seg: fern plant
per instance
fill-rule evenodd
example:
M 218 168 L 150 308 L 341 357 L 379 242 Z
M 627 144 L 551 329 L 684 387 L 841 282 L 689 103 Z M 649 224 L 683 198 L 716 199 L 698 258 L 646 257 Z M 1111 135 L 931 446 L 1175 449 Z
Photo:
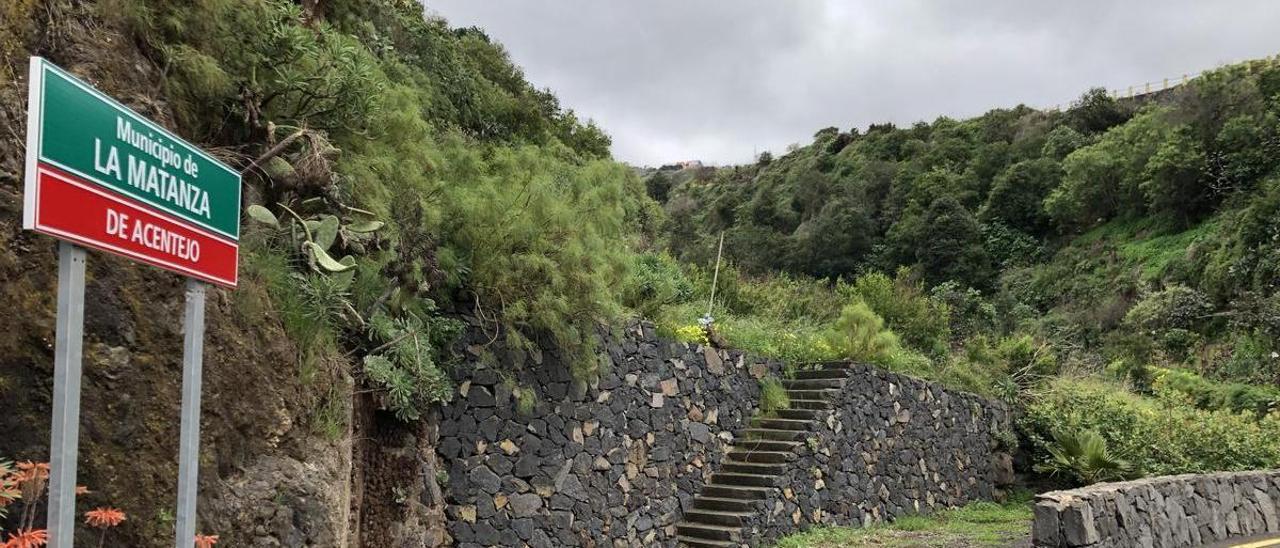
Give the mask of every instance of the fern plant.
M 1054 443 L 1047 447 L 1051 457 L 1045 462 L 1035 465 L 1035 471 L 1056 476 L 1065 476 L 1079 485 L 1088 485 L 1099 482 L 1123 480 L 1133 477 L 1137 471 L 1130 462 L 1114 454 L 1108 449 L 1106 440 L 1099 434 L 1091 430 L 1078 430 L 1076 431 L 1058 431 L 1053 433 Z

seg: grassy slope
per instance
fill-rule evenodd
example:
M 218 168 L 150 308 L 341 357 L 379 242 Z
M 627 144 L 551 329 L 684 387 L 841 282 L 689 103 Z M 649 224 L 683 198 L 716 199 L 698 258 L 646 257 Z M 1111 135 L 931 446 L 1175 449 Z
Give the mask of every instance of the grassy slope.
M 933 516 L 919 516 L 904 518 L 890 524 L 861 528 L 836 527 L 816 529 L 781 539 L 777 548 L 826 548 L 864 546 L 869 547 L 988 547 L 1029 546 L 1028 535 L 1032 513 L 1028 494 L 1022 493 L 1004 505 L 986 502 L 976 502 L 955 510 L 945 511 Z

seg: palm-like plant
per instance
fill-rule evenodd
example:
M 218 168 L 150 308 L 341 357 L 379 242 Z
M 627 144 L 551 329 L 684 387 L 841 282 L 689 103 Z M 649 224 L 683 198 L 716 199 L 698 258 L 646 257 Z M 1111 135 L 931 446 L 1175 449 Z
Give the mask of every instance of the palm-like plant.
M 1051 457 L 1047 462 L 1035 465 L 1035 471 L 1056 476 L 1068 476 L 1081 485 L 1087 485 L 1100 482 L 1121 480 L 1133 477 L 1137 471 L 1132 463 L 1112 453 L 1107 447 L 1106 440 L 1096 432 L 1089 430 L 1053 432 L 1054 443 L 1047 447 Z

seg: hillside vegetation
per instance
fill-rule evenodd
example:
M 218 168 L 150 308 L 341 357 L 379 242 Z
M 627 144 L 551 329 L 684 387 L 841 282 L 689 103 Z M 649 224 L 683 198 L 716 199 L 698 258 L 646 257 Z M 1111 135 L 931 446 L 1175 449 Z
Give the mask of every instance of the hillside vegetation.
M 587 382 L 598 373 L 597 328 L 636 316 L 654 317 L 674 337 L 785 358 L 794 366 L 833 358 L 867 361 L 1015 403 L 1026 409 L 1022 433 L 1039 471 L 1076 483 L 1133 474 L 1280 466 L 1280 357 L 1274 344 L 1280 334 L 1280 172 L 1280 69 L 1267 63 L 1232 66 L 1206 74 L 1158 101 L 1119 103 L 1094 90 L 1065 113 L 1017 107 L 966 120 L 817 132 L 813 143 L 747 166 L 638 174 L 609 156 L 609 135 L 533 85 L 485 32 L 429 17 L 416 0 L 17 0 L 0 8 L 0 309 L 0 446 L 0 458 L 38 461 L 47 455 L 55 245 L 20 229 L 26 56 L 44 55 L 245 172 L 241 288 L 211 293 L 201 478 L 203 526 L 270 520 L 311 533 L 313 545 L 417 545 L 444 517 L 433 459 L 396 461 L 386 455 L 428 455 L 434 407 L 458 393 L 446 373 L 464 352 L 494 367 L 538 367 L 547 351 Z M 171 542 L 177 388 L 178 278 L 95 252 L 90 261 L 81 475 L 92 491 L 81 500 L 120 508 L 130 516 L 110 532 L 118 546 L 159 546 Z M 37 523 L 43 486 L 38 463 L 0 461 L 0 527 Z M 227 546 L 251 546 L 255 531 L 215 529 Z M 728 264 L 717 273 L 713 265 L 721 235 Z M 696 324 L 712 300 L 712 330 Z M 785 397 L 770 397 L 766 410 L 785 407 Z
M 426 431 L 432 406 L 457 394 L 445 371 L 459 362 L 462 329 L 481 330 L 490 344 L 467 347 L 495 366 L 500 352 L 554 352 L 584 380 L 596 373 L 596 328 L 628 314 L 622 291 L 634 262 L 634 250 L 652 239 L 663 214 L 631 169 L 610 159 L 608 135 L 527 81 L 502 47 L 477 28 L 453 28 L 413 0 L 201 0 L 189 3 L 148 0 L 23 0 L 0 9 L 0 303 L 19 313 L 0 321 L 0 407 L 0 457 L 38 460 L 47 456 L 47 340 L 51 340 L 51 241 L 20 232 L 26 56 L 43 55 L 246 172 L 240 289 L 211 296 L 205 415 L 224 418 L 205 427 L 202 512 L 207 524 L 239 523 L 252 518 L 228 514 L 236 505 L 288 506 L 290 498 L 250 501 L 232 487 L 250 473 L 274 478 L 278 492 L 337 497 L 331 524 L 307 524 L 308 535 L 331 526 L 335 536 L 310 538 L 317 545 L 395 545 L 422 531 L 392 525 L 443 520 L 443 500 L 425 517 L 390 489 L 423 489 L 416 469 L 392 465 L 376 469 L 381 450 Z M 93 492 L 84 499 L 121 508 L 130 516 L 111 535 L 121 545 L 152 546 L 170 542 L 174 440 L 177 390 L 172 342 L 176 278 L 93 253 L 90 269 L 90 309 L 85 417 L 128 417 L 85 433 L 81 471 Z M 0 530 L 19 526 L 20 514 L 42 507 L 39 489 L 20 502 L 0 498 Z M 311 472 L 299 479 L 255 466 L 276 466 L 276 458 L 301 460 Z M 245 546 L 256 542 L 249 528 L 219 531 L 224 545 Z M 342 496 L 351 495 L 351 535 L 340 542 L 348 520 Z M 101 363 L 103 358 L 150 365 L 125 367 Z M 150 477 L 142 486 L 125 475 Z
M 778 158 L 764 153 L 754 165 L 695 170 L 660 169 L 646 175 L 646 189 L 669 213 L 664 252 L 647 256 L 638 272 L 665 304 L 657 313 L 670 333 L 683 335 L 708 306 L 711 271 L 722 235 L 727 266 L 721 271 L 714 312 L 716 330 L 729 344 L 799 361 L 853 358 L 871 361 L 1026 406 L 1029 411 L 1023 428 L 1041 470 L 1071 483 L 1139 474 L 1280 466 L 1280 355 L 1275 342 L 1280 334 L 1280 172 L 1280 66 L 1270 60 L 1218 68 L 1156 99 L 1116 101 L 1101 90 L 1090 90 L 1063 113 L 1019 106 L 964 120 L 943 118 L 906 127 L 878 123 L 863 131 L 828 128 Z M 1106 465 L 1089 464 L 1079 453 L 1103 456 Z

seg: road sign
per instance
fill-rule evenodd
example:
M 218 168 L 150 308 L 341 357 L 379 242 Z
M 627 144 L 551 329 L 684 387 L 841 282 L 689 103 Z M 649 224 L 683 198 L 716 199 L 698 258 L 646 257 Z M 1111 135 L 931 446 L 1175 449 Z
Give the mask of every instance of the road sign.
M 240 207 L 240 174 L 235 170 L 41 58 L 31 58 L 24 227 L 76 243 L 106 251 L 223 286 L 236 286 Z
M 183 380 L 179 450 L 179 479 L 175 547 L 190 548 L 194 543 L 198 467 L 199 417 L 202 370 L 205 288 L 201 280 L 235 288 L 238 263 L 240 173 L 41 58 L 32 57 L 30 64 L 28 126 L 23 227 L 60 238 L 59 265 L 48 515 L 48 547 L 72 548 L 75 528 L 75 498 L 82 361 L 85 253 L 77 244 L 96 248 L 188 276 L 184 319 Z

